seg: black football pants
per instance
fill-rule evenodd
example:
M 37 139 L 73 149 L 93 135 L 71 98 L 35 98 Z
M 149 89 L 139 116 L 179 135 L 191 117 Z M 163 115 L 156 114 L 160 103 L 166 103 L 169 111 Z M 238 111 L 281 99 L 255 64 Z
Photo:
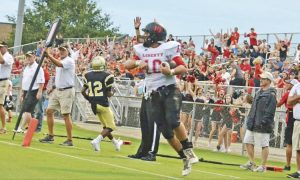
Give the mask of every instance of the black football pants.
M 147 99 L 142 98 L 142 102 L 140 112 L 140 122 L 142 138 L 141 143 L 138 149 L 137 154 L 144 156 L 145 156 L 149 153 L 153 154 L 157 154 L 159 146 L 160 134 L 160 130 L 159 132 L 158 128 L 153 119 L 150 115 L 151 101 L 150 99 L 145 100 Z

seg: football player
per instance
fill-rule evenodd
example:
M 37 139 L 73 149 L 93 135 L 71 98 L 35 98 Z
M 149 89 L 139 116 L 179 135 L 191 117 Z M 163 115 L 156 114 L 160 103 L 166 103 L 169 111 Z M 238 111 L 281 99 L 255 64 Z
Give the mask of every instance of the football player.
M 114 145 L 117 151 L 120 151 L 121 146 L 124 142 L 121 140 L 117 140 L 112 136 L 112 131 L 116 129 L 114 118 L 113 114 L 109 106 L 108 98 L 113 96 L 112 86 L 114 82 L 114 76 L 106 72 L 105 73 L 106 67 L 106 62 L 104 58 L 100 56 L 96 56 L 92 61 L 91 65 L 93 70 L 86 73 L 83 76 L 84 85 L 82 90 L 82 94 L 90 103 L 94 114 L 97 115 L 103 126 L 103 129 L 99 136 L 91 141 L 91 143 L 95 151 L 100 151 L 100 143 L 106 136 L 110 139 Z
M 135 60 L 128 60 L 125 64 L 125 68 L 130 69 L 137 67 L 146 70 L 145 87 L 146 85 L 144 95 L 146 99 L 149 98 L 151 102 L 151 108 L 146 109 L 155 121 L 160 131 L 183 160 L 184 166 L 182 173 L 185 176 L 191 172 L 191 164 L 198 162 L 198 158 L 194 153 L 192 149 L 193 147 L 192 143 L 188 141 L 188 137 L 184 125 L 181 123 L 179 118 L 182 101 L 180 90 L 176 86 L 176 80 L 175 76 L 185 73 L 187 70 L 183 61 L 180 55 L 181 47 L 179 43 L 174 41 L 165 42 L 167 33 L 165 28 L 157 22 L 151 22 L 143 29 L 144 33 L 144 44 L 139 44 L 134 46 L 135 56 Z M 176 66 L 171 69 L 169 65 L 175 62 Z

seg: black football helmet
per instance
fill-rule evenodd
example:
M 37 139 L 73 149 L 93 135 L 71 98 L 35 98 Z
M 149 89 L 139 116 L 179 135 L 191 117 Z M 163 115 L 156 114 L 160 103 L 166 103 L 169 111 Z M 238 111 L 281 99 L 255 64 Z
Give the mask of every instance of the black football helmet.
M 144 43 L 144 47 L 149 47 L 154 43 L 158 42 L 159 41 L 164 41 L 166 40 L 167 32 L 165 28 L 163 26 L 156 22 L 152 22 L 147 25 L 146 26 L 146 27 L 141 30 L 150 34 L 148 35 L 150 36 L 145 37 Z

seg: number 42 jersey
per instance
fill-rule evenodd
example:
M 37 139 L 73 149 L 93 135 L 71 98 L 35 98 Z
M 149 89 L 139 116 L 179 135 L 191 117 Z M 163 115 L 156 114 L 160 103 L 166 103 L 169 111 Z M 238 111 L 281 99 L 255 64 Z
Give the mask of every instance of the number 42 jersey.
M 112 86 L 114 82 L 114 78 L 113 75 L 103 71 L 99 71 L 93 70 L 84 74 L 83 77 L 84 86 L 88 87 L 88 98 L 90 103 L 93 104 L 98 104 L 103 106 L 108 107 L 109 105 L 108 99 L 107 92 L 111 91 Z
M 171 41 L 164 43 L 159 46 L 156 48 L 148 47 L 144 47 L 143 44 L 139 44 L 134 46 L 134 51 L 136 56 L 135 56 L 137 60 L 141 60 L 147 63 L 148 64 L 148 68 L 146 72 L 146 76 L 145 80 L 146 90 L 145 95 L 148 95 L 153 91 L 157 90 L 159 87 L 166 86 L 173 84 L 176 84 L 176 81 L 175 76 L 167 76 L 161 73 L 160 70 L 160 65 L 165 62 L 169 62 L 175 59 L 177 58 L 175 57 L 180 57 L 181 47 L 179 43 L 175 41 Z M 176 64 L 178 65 L 177 61 Z

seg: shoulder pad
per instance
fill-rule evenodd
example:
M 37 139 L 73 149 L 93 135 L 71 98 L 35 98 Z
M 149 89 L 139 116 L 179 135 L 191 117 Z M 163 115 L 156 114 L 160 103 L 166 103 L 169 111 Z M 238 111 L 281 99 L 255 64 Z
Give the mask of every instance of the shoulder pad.
M 179 43 L 176 41 L 170 41 L 165 43 L 164 43 L 160 46 L 163 46 L 163 49 L 168 50 L 169 49 L 178 48 L 179 45 L 180 47 L 180 43 Z
M 85 71 L 82 75 L 84 77 L 88 74 L 92 72 L 90 69 L 89 71 Z
M 143 49 L 144 49 L 146 48 L 142 45 L 144 44 L 138 44 L 133 46 L 134 51 L 138 52 L 142 50 Z

